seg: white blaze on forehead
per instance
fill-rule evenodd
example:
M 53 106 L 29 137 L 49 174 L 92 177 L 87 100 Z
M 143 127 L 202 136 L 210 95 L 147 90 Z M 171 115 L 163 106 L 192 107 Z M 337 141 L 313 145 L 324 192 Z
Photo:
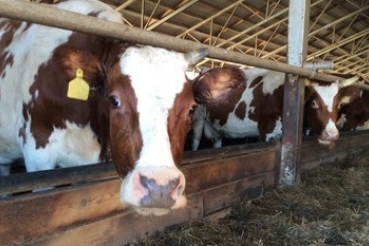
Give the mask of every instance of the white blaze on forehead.
M 322 86 L 316 83 L 313 83 L 312 85 L 315 90 L 320 96 L 330 112 L 332 112 L 333 108 L 333 105 L 336 94 L 337 95 L 339 88 L 337 83 L 331 83 L 330 85 L 326 86 Z
M 149 165 L 174 166 L 173 158 L 172 156 L 167 128 L 168 112 L 173 106 L 176 95 L 182 91 L 186 79 L 184 74 L 188 64 L 185 59 L 183 54 L 149 46 L 142 47 L 132 47 L 127 49 L 120 62 L 122 73 L 129 76 L 131 80 L 132 86 L 138 99 L 137 109 L 139 114 L 139 122 L 143 143 L 140 159 L 138 161 L 137 166 Z

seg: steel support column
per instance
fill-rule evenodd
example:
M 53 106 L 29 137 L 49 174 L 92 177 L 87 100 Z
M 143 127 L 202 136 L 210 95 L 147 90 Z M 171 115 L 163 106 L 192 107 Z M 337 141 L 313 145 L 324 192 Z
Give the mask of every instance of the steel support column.
M 293 186 L 299 183 L 300 176 L 299 176 L 301 148 L 303 108 L 304 104 L 304 78 L 299 78 L 291 74 L 286 74 L 286 80 L 284 88 L 283 128 L 283 132 L 281 144 L 281 159 L 279 185 L 280 187 Z M 289 2 L 288 44 L 288 63 L 291 65 L 302 67 L 305 61 L 307 53 L 307 39 L 309 19 L 310 0 L 295 0 Z

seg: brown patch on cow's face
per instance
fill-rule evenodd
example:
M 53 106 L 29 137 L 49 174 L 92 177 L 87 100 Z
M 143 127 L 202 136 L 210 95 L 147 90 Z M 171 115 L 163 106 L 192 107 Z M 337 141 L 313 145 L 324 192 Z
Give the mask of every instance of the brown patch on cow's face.
M 314 89 L 311 85 L 305 87 L 305 96 L 306 100 L 305 105 L 305 116 L 307 117 L 306 121 L 309 127 L 315 134 L 320 135 L 323 133 L 330 119 L 334 123 L 336 123 L 338 118 L 338 111 L 341 105 L 343 99 L 351 101 L 360 96 L 360 89 L 354 87 L 350 87 L 339 89 L 337 93 L 333 99 L 333 105 L 331 110 L 329 110 L 321 97 Z M 330 86 L 330 83 L 323 82 L 319 81 L 313 81 L 321 86 Z
M 210 70 L 197 78 L 194 83 L 194 91 L 195 99 L 199 104 L 203 104 L 207 106 L 208 112 L 212 112 L 208 116 L 211 122 L 215 122 L 215 120 L 219 120 L 219 124 L 223 125 L 227 122 L 228 114 L 234 110 L 238 102 L 239 102 L 246 87 L 246 80 L 245 75 L 242 70 L 235 68 L 217 68 Z M 220 107 L 223 110 L 219 110 Z
M 306 85 L 305 90 L 305 100 L 306 98 L 305 107 L 305 117 L 306 117 L 305 121 L 306 121 L 308 126 L 307 127 L 311 129 L 313 133 L 320 135 L 323 131 L 331 115 L 326 106 L 321 98 L 315 91 L 312 87 Z
M 178 166 L 181 163 L 183 155 L 183 151 L 185 143 L 185 140 L 190 128 L 192 120 L 192 115 L 195 109 L 196 105 L 193 94 L 191 81 L 187 81 L 184 86 L 182 92 L 177 95 L 174 104 L 173 108 L 170 110 L 168 120 L 168 131 L 170 139 L 171 147 L 171 151 L 175 162 Z
M 109 73 L 109 87 L 108 92 L 110 103 L 110 135 L 111 151 L 113 162 L 119 175 L 123 178 L 130 170 L 134 169 L 134 165 L 138 158 L 143 145 L 142 138 L 139 127 L 139 116 L 137 112 L 137 99 L 134 91 L 131 85 L 129 77 L 121 74 L 118 63 Z
M 362 90 L 362 96 L 360 90 L 352 94 L 356 96 L 353 97 L 353 99 L 350 95 L 350 100 L 346 103 L 345 104 L 341 104 L 341 106 L 339 110 L 339 117 L 343 114 L 347 115 L 346 116 L 346 121 L 343 126 L 342 130 L 344 131 L 348 131 L 354 129 L 355 129 L 359 126 L 363 126 L 365 122 L 369 119 L 369 92 L 366 90 Z M 360 88 L 354 87 L 358 90 Z
M 305 86 L 305 112 L 304 114 L 307 119 L 305 119 L 308 125 L 307 127 L 311 129 L 313 133 L 318 135 L 322 135 L 326 128 L 326 127 L 330 120 L 334 123 L 336 123 L 338 118 L 338 112 L 341 102 L 342 98 L 347 94 L 344 89 L 339 89 L 337 93 L 332 100 L 333 100 L 332 104 L 332 108 L 330 111 L 321 96 L 315 91 L 314 87 L 310 86 Z M 330 86 L 330 83 L 318 82 L 313 83 L 319 83 L 320 86 Z

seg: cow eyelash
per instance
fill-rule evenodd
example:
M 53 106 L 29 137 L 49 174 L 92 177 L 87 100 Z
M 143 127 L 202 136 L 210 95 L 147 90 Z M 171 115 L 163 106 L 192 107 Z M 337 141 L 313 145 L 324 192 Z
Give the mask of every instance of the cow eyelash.
M 121 102 L 119 98 L 116 96 L 113 95 L 109 96 L 109 98 L 110 104 L 112 108 L 117 108 L 121 106 Z

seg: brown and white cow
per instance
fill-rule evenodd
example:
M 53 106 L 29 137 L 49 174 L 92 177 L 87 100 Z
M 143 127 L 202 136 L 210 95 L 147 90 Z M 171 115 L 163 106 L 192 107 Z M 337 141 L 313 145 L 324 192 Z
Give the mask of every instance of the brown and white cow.
M 58 29 L 36 24 L 0 18 L 0 166 L 3 175 L 9 173 L 10 162 L 18 158 L 24 157 L 27 172 L 95 163 L 112 159 L 118 173 L 123 179 L 121 190 L 121 201 L 134 206 L 142 213 L 160 214 L 186 205 L 184 175 L 177 167 L 181 162 L 186 135 L 191 123 L 191 113 L 195 104 L 191 83 L 184 74 L 188 66 L 206 55 L 206 50 L 194 51 L 186 55 L 160 48 L 137 45 L 131 43 Z M 70 0 L 51 6 L 115 22 L 122 23 L 121 15 L 102 2 L 91 0 Z
M 369 129 L 369 90 L 363 90 L 361 95 L 350 102 L 342 106 L 339 111 L 337 125 L 338 129 L 343 131 L 360 130 L 364 130 Z M 365 83 L 363 79 L 361 77 L 361 81 Z
M 232 138 L 239 138 L 260 136 L 261 141 L 267 141 L 280 138 L 282 133 L 283 95 L 284 90 L 285 74 L 260 68 L 243 69 L 225 67 L 212 69 L 197 77 L 194 85 L 195 97 L 200 105 L 194 115 L 192 149 L 197 150 L 203 133 L 205 137 L 213 142 L 214 147 L 221 147 L 223 137 Z M 339 132 L 336 127 L 337 113 L 342 98 L 354 97 L 360 94 L 351 88 L 340 88 L 340 83 L 327 83 L 311 80 L 306 83 L 305 98 L 308 118 L 307 123 L 312 131 L 318 134 L 318 139 L 321 144 L 329 144 L 338 138 Z M 357 79 L 353 79 L 346 82 L 347 86 Z

